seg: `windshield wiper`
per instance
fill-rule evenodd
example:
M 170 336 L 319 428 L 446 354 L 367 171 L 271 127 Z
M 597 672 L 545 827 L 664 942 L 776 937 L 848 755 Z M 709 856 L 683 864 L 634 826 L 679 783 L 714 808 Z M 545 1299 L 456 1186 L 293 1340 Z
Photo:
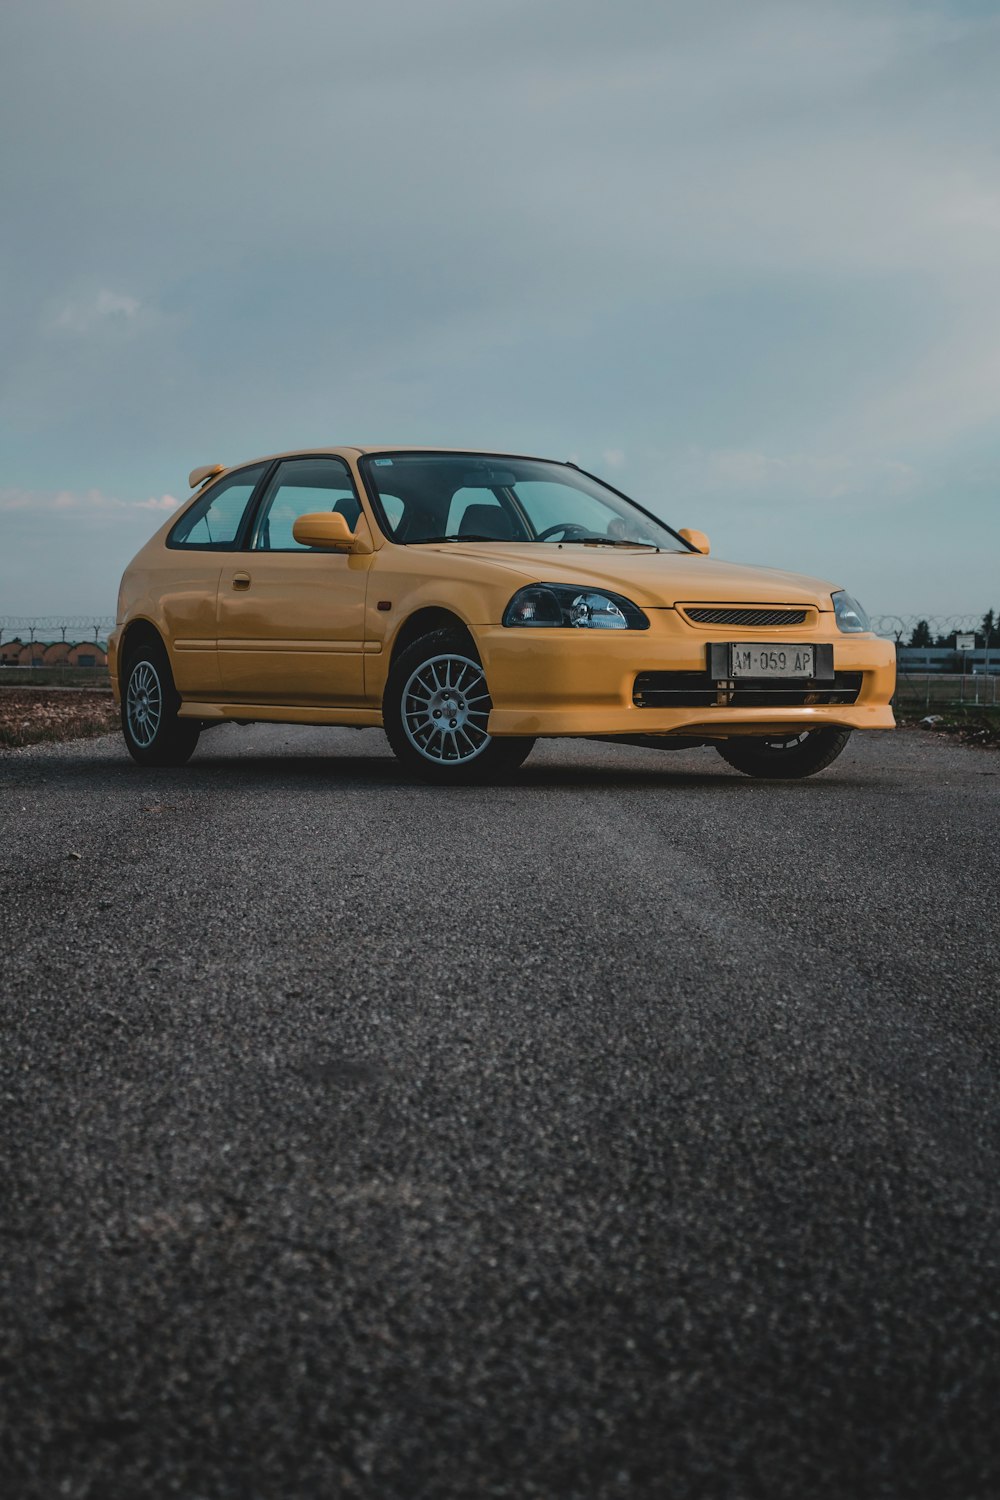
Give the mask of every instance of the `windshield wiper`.
M 659 553 L 660 549 L 656 543 L 625 539 L 594 536 L 596 537 L 586 537 L 578 539 L 582 545 L 622 547 L 636 547 L 651 548 Z
M 536 541 L 538 538 L 501 538 L 479 534 L 451 534 L 417 538 L 410 541 L 406 545 L 420 545 L 473 542 Z M 595 546 L 647 548 L 659 552 L 660 548 L 657 543 L 597 536 L 589 536 L 569 539 L 577 544 Z
M 510 538 L 506 539 L 477 534 L 464 534 L 460 536 L 452 534 L 420 538 L 416 538 L 407 545 L 418 545 L 451 542 L 487 542 L 509 540 L 514 540 Z

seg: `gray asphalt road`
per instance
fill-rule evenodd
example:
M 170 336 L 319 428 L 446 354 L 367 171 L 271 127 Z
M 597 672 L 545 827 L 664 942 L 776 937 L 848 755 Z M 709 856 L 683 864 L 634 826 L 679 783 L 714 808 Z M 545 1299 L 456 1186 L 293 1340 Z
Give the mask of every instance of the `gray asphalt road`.
M 514 785 L 495 790 L 429 790 L 403 776 L 377 733 L 229 727 L 209 734 L 185 771 L 139 771 L 111 739 L 0 757 L 3 1119 L 0 1487 L 6 1497 L 362 1497 L 366 1500 L 485 1497 L 994 1497 L 1000 1490 L 1000 1158 L 997 1024 L 1000 757 L 908 735 L 857 737 L 835 768 L 810 783 L 765 785 L 742 779 L 710 751 L 671 755 L 562 741 L 539 749 Z

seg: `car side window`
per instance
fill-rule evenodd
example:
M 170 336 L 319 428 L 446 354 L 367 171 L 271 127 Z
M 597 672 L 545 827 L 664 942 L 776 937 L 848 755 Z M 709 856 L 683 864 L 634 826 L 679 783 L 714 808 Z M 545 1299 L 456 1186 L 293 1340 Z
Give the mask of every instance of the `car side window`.
M 293 525 L 300 516 L 323 511 L 332 511 L 343 515 L 350 529 L 354 530 L 361 514 L 361 508 L 346 462 L 334 457 L 313 457 L 282 460 L 268 484 L 255 521 L 251 548 L 258 551 L 313 551 L 294 540 Z
M 205 495 L 184 512 L 168 536 L 168 547 L 207 550 L 231 550 L 238 536 L 252 494 L 267 467 L 265 462 L 235 472 L 211 486 Z

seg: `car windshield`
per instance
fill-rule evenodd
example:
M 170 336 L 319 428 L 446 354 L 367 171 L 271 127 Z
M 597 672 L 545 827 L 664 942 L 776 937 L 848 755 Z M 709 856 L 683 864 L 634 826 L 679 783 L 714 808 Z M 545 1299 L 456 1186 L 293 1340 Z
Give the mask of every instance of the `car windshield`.
M 671 529 L 623 495 L 571 465 L 533 459 L 477 454 L 395 452 L 371 455 L 362 459 L 362 470 L 388 536 L 398 543 L 413 544 L 436 542 L 582 543 L 597 546 L 641 547 L 677 551 L 691 550 Z

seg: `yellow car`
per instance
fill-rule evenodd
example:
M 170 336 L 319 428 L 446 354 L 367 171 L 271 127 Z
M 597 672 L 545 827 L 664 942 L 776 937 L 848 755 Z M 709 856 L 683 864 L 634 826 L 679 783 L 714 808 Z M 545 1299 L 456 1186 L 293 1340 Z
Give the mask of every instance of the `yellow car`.
M 455 783 L 501 775 L 522 764 L 537 737 L 585 736 L 672 749 L 712 744 L 731 765 L 754 777 L 802 777 L 829 766 L 855 729 L 893 728 L 894 647 L 873 634 L 861 606 L 837 586 L 787 572 L 715 561 L 701 532 L 671 529 L 639 504 L 573 464 L 489 452 L 336 447 L 277 455 L 229 468 L 214 464 L 192 471 L 193 497 L 136 556 L 124 574 L 109 657 L 126 745 L 140 764 L 176 765 L 188 760 L 203 729 L 222 720 L 382 727 L 401 762 L 428 780 Z

